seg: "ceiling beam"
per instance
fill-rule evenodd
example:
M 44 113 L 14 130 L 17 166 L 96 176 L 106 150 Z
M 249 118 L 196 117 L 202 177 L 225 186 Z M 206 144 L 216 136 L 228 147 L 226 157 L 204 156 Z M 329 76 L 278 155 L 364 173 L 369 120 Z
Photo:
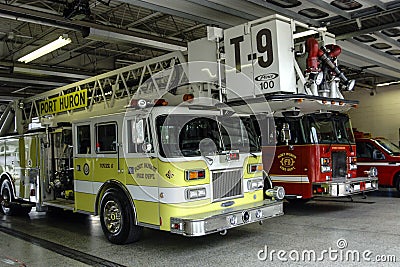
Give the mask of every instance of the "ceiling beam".
M 162 15 L 164 15 L 160 12 L 157 12 L 153 13 L 140 19 L 134 21 L 128 24 L 122 26 L 126 28 L 132 27 L 136 25 L 140 25 L 149 20 L 152 19 L 156 18 Z
M 375 32 L 390 28 L 392 28 L 400 26 L 400 20 L 395 22 L 380 25 L 372 27 L 366 28 L 365 28 L 355 31 L 335 36 L 336 40 L 342 40 L 349 39 L 353 37 Z M 353 22 L 356 23 L 356 21 Z M 341 26 L 344 27 L 346 26 Z
M 307 18 L 304 16 L 298 14 L 298 13 L 285 8 L 280 7 L 276 5 L 269 3 L 263 0 L 247 0 L 247 1 L 258 5 L 276 12 L 287 17 L 291 17 L 297 21 L 307 24 L 317 27 L 318 27 L 322 26 L 320 22 L 316 20 Z
M 66 78 L 78 80 L 86 79 L 92 76 L 80 74 L 68 72 L 63 72 L 52 70 L 39 69 L 22 67 L 14 67 L 13 70 L 14 73 L 19 73 L 32 75 L 51 76 Z
M 26 79 L 19 77 L 9 77 L 2 75 L 0 75 L 0 81 L 3 82 L 8 82 L 17 84 L 32 85 L 47 86 L 56 87 L 60 87 L 65 85 L 68 83 L 56 82 L 49 81 L 38 79 Z
M 363 0 L 366 2 L 370 4 L 378 7 L 383 10 L 387 10 L 387 7 L 386 6 L 382 1 L 378 0 Z
M 207 25 L 214 25 L 218 26 L 222 28 L 229 28 L 240 24 L 245 22 L 245 20 L 240 19 L 237 17 L 224 13 L 219 12 L 210 8 L 203 7 L 194 3 L 188 1 L 174 0 L 165 1 L 153 0 L 119 0 L 117 1 L 130 4 L 136 6 L 141 7 L 171 15 L 184 18 L 206 24 Z
M 205 27 L 207 25 L 200 23 L 202 24 L 195 25 L 193 26 L 182 30 L 169 35 L 167 36 L 169 37 L 173 37 L 177 35 L 181 34 L 195 30 L 199 28 Z
M 181 42 L 164 37 L 154 36 L 122 29 L 117 28 L 115 27 L 102 25 L 91 22 L 84 21 L 68 20 L 61 16 L 46 13 L 28 9 L 26 8 L 22 8 L 4 4 L 0 4 L 0 17 L 21 21 L 59 28 L 77 31 L 81 31 L 84 36 L 88 34 L 91 29 L 106 31 L 112 33 L 116 32 L 117 33 L 139 38 L 149 40 L 149 42 L 157 42 L 181 46 L 186 46 L 186 42 Z
M 187 1 L 204 6 L 221 12 L 235 16 L 240 17 L 249 21 L 255 20 L 259 18 L 259 17 L 249 13 L 248 14 L 246 10 L 238 10 L 234 9 L 234 1 L 229 1 L 231 2 L 229 7 L 216 3 L 206 0 L 187 0 Z
M 400 42 L 396 41 L 395 39 L 391 38 L 390 37 L 386 35 L 381 33 L 382 32 L 375 32 L 372 34 L 378 37 L 386 42 L 397 49 L 400 49 Z
M 342 48 L 342 53 L 347 56 L 353 58 L 357 59 L 369 64 L 373 65 L 377 65 L 385 69 L 398 72 L 400 65 L 393 57 L 383 52 L 375 51 L 376 49 L 369 47 L 369 46 L 356 41 L 350 40 L 346 40 L 348 41 L 343 41 L 338 43 Z
M 351 19 L 351 14 L 344 11 L 343 10 L 331 5 L 331 4 L 328 3 L 320 0 L 304 0 L 302 1 L 307 2 L 317 6 L 318 7 L 327 10 L 331 14 L 339 15 L 340 16 L 347 19 Z

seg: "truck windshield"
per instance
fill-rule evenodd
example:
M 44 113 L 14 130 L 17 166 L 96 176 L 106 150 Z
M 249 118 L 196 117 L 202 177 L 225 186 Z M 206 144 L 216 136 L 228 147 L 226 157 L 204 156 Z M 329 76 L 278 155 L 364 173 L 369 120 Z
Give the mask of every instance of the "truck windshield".
M 319 144 L 354 144 L 355 142 L 353 133 L 349 117 L 343 114 L 322 114 L 320 115 L 314 114 L 308 116 L 309 128 L 309 135 L 307 139 L 312 143 Z
M 399 147 L 388 140 L 383 138 L 380 138 L 375 140 L 380 146 L 390 154 L 393 155 L 397 156 L 400 155 L 400 149 Z
M 215 145 L 215 153 L 220 154 L 230 150 L 238 150 L 243 153 L 248 152 L 256 152 L 260 151 L 260 147 L 256 132 L 252 120 L 248 117 L 207 116 L 179 115 L 161 115 L 156 118 L 156 127 L 161 156 L 169 158 L 180 157 L 190 157 L 201 156 L 200 149 L 200 142 L 205 139 L 211 139 Z
M 282 140 L 281 131 L 283 123 L 288 123 L 291 131 L 291 139 L 288 144 L 296 144 L 300 145 L 305 144 L 354 144 L 355 142 L 353 133 L 349 117 L 344 114 L 329 113 L 325 114 L 317 114 L 305 115 L 301 117 L 291 118 L 276 118 L 275 120 L 277 128 L 277 144 L 281 145 L 285 143 Z

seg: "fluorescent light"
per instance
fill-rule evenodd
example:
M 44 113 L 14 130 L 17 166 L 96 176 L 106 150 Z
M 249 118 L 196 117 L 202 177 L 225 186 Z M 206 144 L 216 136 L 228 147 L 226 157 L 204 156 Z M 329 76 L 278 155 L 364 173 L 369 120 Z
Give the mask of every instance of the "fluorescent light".
M 71 43 L 71 39 L 60 36 L 59 38 L 52 42 L 28 54 L 18 59 L 19 62 L 23 62 L 27 63 L 54 51 L 70 43 Z
M 129 43 L 129 42 L 137 44 L 151 47 L 165 51 L 186 51 L 187 47 L 182 46 L 153 40 L 135 36 L 114 32 L 110 32 L 108 31 L 91 28 L 89 34 L 86 38 L 90 40 L 100 41 L 113 43 L 117 42 L 124 43 Z
M 375 86 L 379 87 L 392 85 L 397 84 L 399 84 L 400 82 L 400 81 L 393 81 L 395 82 L 380 83 Z

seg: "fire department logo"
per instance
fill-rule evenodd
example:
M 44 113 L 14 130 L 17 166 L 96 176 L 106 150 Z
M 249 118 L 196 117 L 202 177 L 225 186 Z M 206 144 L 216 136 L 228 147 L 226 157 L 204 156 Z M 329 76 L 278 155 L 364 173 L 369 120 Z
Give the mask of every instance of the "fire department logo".
M 90 171 L 89 165 L 86 163 L 85 162 L 83 169 L 83 171 L 85 175 L 89 175 Z
M 294 170 L 295 168 L 295 166 L 294 165 L 297 157 L 294 154 L 285 152 L 278 155 L 278 158 L 280 162 L 280 168 L 281 170 L 289 172 Z
M 167 174 L 166 172 L 166 176 L 168 179 L 172 179 L 174 176 L 174 174 L 170 171 L 172 170 L 168 170 Z

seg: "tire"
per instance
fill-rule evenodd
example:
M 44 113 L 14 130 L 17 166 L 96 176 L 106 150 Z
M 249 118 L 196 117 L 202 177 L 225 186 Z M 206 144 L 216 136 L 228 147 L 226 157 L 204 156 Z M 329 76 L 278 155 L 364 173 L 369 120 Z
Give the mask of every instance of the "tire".
M 31 211 L 32 207 L 33 206 L 23 206 L 14 202 L 12 206 L 8 206 L 13 200 L 11 182 L 10 184 L 9 180 L 5 179 L 2 183 L 0 188 L 0 192 L 1 206 L 0 210 L 3 214 L 8 215 L 13 215 L 26 216 Z
M 397 174 L 394 179 L 394 183 L 395 187 L 399 193 L 400 191 L 400 175 L 398 174 Z
M 11 183 L 6 179 L 1 183 L 0 191 L 1 211 L 1 212 L 6 215 L 15 215 L 17 212 L 17 210 L 15 206 L 9 206 L 9 205 L 12 201 L 13 200 Z
M 103 196 L 101 200 L 100 207 L 100 219 L 103 232 L 106 237 L 111 243 L 118 244 L 125 244 L 135 242 L 139 240 L 142 234 L 143 228 L 134 224 L 134 217 L 132 207 L 128 200 L 126 196 L 118 190 L 114 189 L 108 189 Z

